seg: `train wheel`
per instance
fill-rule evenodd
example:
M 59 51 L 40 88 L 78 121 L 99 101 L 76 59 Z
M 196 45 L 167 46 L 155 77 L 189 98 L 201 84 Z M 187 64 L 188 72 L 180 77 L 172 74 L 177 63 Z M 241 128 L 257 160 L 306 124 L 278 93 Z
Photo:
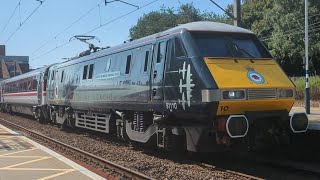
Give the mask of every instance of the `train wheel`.
M 50 119 L 52 123 L 57 124 L 56 115 L 57 117 L 55 110 L 54 112 L 51 108 L 50 111 Z
M 37 111 L 36 118 L 39 123 L 43 123 L 44 121 L 44 117 L 42 112 L 40 108 L 37 108 L 36 113 Z
M 67 123 L 69 128 L 74 129 L 76 128 L 75 123 L 75 119 L 71 117 L 68 117 L 67 119 Z
M 10 105 L 7 105 L 6 108 L 6 113 L 8 113 L 12 115 L 12 110 Z

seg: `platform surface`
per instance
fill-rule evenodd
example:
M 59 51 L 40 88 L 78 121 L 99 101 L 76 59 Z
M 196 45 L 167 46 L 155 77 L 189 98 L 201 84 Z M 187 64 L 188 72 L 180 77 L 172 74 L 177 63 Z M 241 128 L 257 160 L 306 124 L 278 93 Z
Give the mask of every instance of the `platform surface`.
M 310 110 L 310 114 L 308 114 L 309 124 L 308 129 L 311 130 L 320 130 L 320 107 L 311 107 Z M 298 112 L 305 112 L 305 108 L 303 107 L 293 107 L 291 111 L 290 110 L 290 114 L 292 114 Z
M 0 124 L 0 180 L 13 180 L 15 179 L 32 180 L 36 179 L 41 180 L 48 180 L 46 179 L 55 180 L 67 180 L 74 179 L 78 180 L 97 179 L 105 179 L 100 176 L 94 173 L 59 154 L 31 140 L 24 136 L 20 135 L 9 129 L 5 127 Z

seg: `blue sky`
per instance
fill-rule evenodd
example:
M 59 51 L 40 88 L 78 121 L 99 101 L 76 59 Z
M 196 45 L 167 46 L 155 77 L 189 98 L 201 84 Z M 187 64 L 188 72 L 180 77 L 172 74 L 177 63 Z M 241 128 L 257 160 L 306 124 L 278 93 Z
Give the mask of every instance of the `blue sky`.
M 30 65 L 33 69 L 45 65 L 65 61 L 61 58 L 76 56 L 80 52 L 87 49 L 87 45 L 76 40 L 69 42 L 70 38 L 75 35 L 83 34 L 97 27 L 131 11 L 137 8 L 118 2 L 111 3 L 106 6 L 102 2 L 99 7 L 97 5 L 104 0 L 46 0 L 39 8 L 20 28 L 9 40 L 11 35 L 19 26 L 37 7 L 40 3 L 35 0 L 21 0 L 20 6 L 17 6 L 20 0 L 1 0 L 0 13 L 0 44 L 5 44 L 7 55 L 18 55 L 30 57 Z M 119 20 L 115 21 L 92 32 L 87 35 L 95 35 L 100 39 L 100 43 L 93 40 L 92 42 L 98 46 L 104 47 L 107 46 L 114 46 L 122 43 L 129 38 L 129 30 L 137 21 L 140 16 L 151 11 L 159 10 L 162 6 L 178 8 L 181 3 L 188 3 L 193 2 L 195 7 L 203 11 L 211 11 L 220 14 L 224 13 L 208 0 L 159 0 Z M 125 0 L 140 7 L 153 1 L 154 0 Z M 224 8 L 234 0 L 215 0 L 218 4 Z M 63 31 L 79 18 L 87 13 L 90 9 L 94 9 L 90 13 L 65 31 Z M 7 24 L 8 20 L 16 7 L 17 8 L 9 23 Z M 56 48 L 68 42 L 69 43 L 59 48 Z M 54 50 L 45 55 L 49 50 Z M 6 24 L 6 28 L 3 30 Z

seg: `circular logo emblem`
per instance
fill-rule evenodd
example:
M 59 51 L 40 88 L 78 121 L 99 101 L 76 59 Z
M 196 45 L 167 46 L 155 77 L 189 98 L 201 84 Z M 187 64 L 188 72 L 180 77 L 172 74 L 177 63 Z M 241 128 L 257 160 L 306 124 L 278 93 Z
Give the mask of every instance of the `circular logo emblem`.
M 255 83 L 259 84 L 263 84 L 265 81 L 263 76 L 257 72 L 253 71 L 249 71 L 248 74 L 248 76 L 249 80 Z

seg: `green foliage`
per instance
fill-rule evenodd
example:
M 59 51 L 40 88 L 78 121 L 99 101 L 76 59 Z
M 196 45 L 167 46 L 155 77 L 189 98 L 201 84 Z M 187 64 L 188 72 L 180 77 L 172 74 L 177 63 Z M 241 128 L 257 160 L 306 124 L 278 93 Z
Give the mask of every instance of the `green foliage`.
M 130 29 L 130 37 L 133 39 L 137 39 L 143 37 L 163 31 L 176 26 L 180 24 L 184 24 L 189 22 L 200 21 L 210 21 L 223 22 L 227 22 L 228 19 L 224 16 L 218 15 L 214 13 L 210 12 L 201 12 L 198 8 L 197 10 L 191 2 L 186 4 L 182 4 L 177 10 L 171 9 L 173 8 L 162 7 L 160 11 L 155 11 L 145 14 L 139 18 L 137 24 Z
M 290 77 L 291 76 L 300 76 L 304 74 L 303 59 L 305 53 L 304 48 L 304 1 L 290 0 L 284 0 L 280 1 L 274 0 L 245 0 L 242 6 L 242 18 L 244 27 L 250 29 L 256 33 L 260 39 L 262 39 Z M 320 2 L 316 0 L 309 0 L 309 27 L 310 31 L 309 36 L 310 42 L 309 49 L 310 69 L 311 74 L 317 75 L 320 71 L 320 48 L 319 39 L 320 41 L 319 26 L 320 21 L 317 14 L 319 13 Z
M 313 77 L 309 77 L 310 93 L 310 99 L 313 100 L 320 100 L 320 76 L 311 76 Z M 294 83 L 296 87 L 296 99 L 298 100 L 302 100 L 304 99 L 305 89 L 305 77 L 294 77 L 290 79 L 294 82 Z
M 304 76 L 304 64 L 303 60 L 305 52 L 304 43 L 304 1 L 300 0 L 242 0 L 242 27 L 252 30 L 264 43 L 278 61 L 286 73 L 290 76 Z M 225 15 L 221 16 L 211 12 L 202 12 L 191 3 L 183 4 L 177 9 L 164 7 L 160 10 L 145 14 L 138 20 L 137 24 L 130 29 L 130 38 L 135 39 L 157 33 L 184 23 L 203 20 L 220 22 L 232 24 L 232 19 Z M 319 16 L 320 4 L 320 0 L 309 0 L 309 63 L 311 75 L 320 75 L 320 21 Z M 233 6 L 228 4 L 226 11 L 233 15 Z

